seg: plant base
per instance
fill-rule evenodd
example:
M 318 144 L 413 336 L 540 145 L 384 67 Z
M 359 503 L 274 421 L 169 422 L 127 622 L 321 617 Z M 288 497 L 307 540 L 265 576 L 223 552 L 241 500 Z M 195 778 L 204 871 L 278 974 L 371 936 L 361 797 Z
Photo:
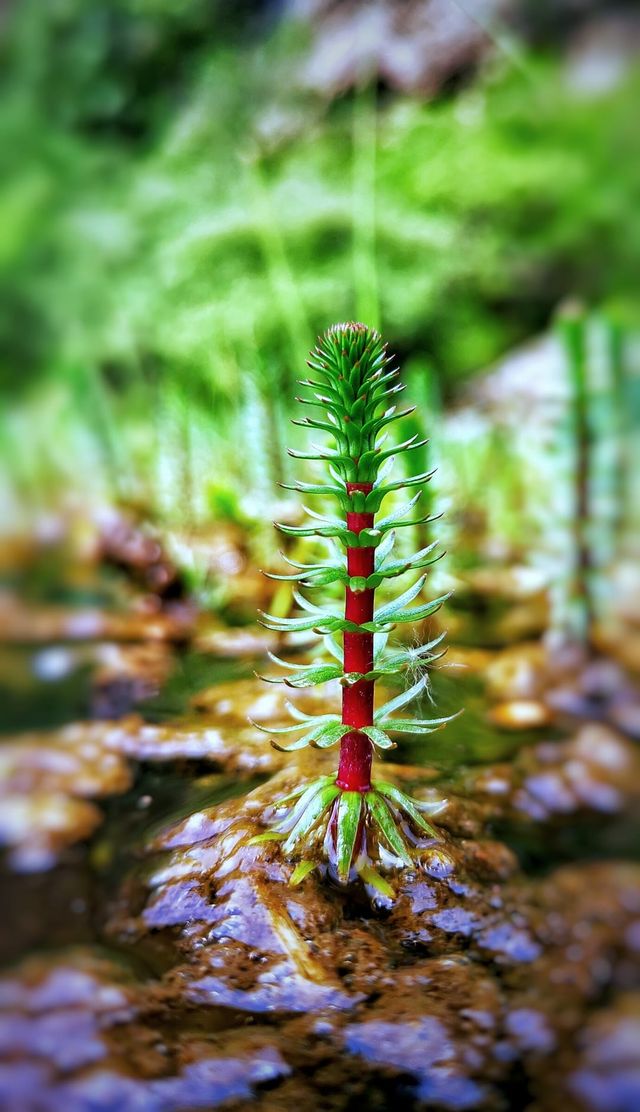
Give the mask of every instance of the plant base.
M 254 838 L 252 842 L 279 841 L 285 854 L 302 856 L 292 876 L 292 883 L 299 883 L 318 865 L 324 863 L 333 877 L 341 884 L 346 884 L 357 876 L 385 895 L 392 895 L 392 890 L 378 871 L 413 866 L 416 850 L 424 848 L 425 839 L 439 840 L 438 832 L 426 820 L 425 815 L 432 817 L 444 809 L 446 801 L 424 802 L 412 798 L 387 781 L 374 781 L 367 791 L 346 791 L 336 783 L 335 773 L 308 782 L 276 802 L 265 817 L 270 829 Z

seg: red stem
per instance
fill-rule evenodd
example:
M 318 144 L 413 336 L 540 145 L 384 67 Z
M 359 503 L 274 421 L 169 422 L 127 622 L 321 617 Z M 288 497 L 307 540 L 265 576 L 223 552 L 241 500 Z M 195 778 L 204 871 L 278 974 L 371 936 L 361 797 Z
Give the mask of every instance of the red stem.
M 367 791 L 371 788 L 372 743 L 365 734 L 354 731 L 344 736 L 341 743 L 337 784 L 346 791 Z M 343 688 L 342 711 L 342 723 L 358 729 L 373 724 L 374 680 L 362 680 L 351 686 Z M 369 672 L 373 666 L 373 634 L 344 632 L 344 672 Z M 345 604 L 345 618 L 358 624 L 371 622 L 374 611 L 374 588 L 355 593 L 347 586 Z M 368 577 L 374 570 L 375 549 L 371 547 L 359 548 L 347 548 L 347 569 L 350 576 Z M 373 526 L 374 514 L 357 512 L 346 514 L 347 528 L 356 533 Z M 347 483 L 347 492 L 359 491 L 370 493 L 373 484 Z

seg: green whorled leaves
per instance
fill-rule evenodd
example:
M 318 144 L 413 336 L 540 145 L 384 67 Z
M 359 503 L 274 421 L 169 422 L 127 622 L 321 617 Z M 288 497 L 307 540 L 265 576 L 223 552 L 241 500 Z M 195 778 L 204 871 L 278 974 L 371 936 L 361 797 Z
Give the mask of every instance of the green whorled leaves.
M 314 666 L 310 666 L 297 672 L 290 676 L 283 679 L 284 684 L 295 689 L 305 688 L 325 683 L 335 679 L 342 679 L 342 669 L 340 665 L 324 664 Z
M 269 579 L 281 581 L 299 582 L 304 587 L 316 587 L 330 584 L 339 580 L 345 583 L 349 581 L 346 565 L 346 557 L 341 555 L 318 563 L 308 564 L 297 561 L 281 553 L 285 562 L 296 569 L 294 574 L 286 574 L 265 573 Z
M 355 548 L 362 547 L 377 548 L 382 545 L 385 535 L 391 531 L 400 528 L 406 528 L 438 520 L 441 515 L 428 514 L 421 517 L 404 520 L 418 502 L 421 491 L 413 499 L 398 508 L 391 514 L 377 521 L 374 526 L 362 529 L 358 532 L 349 529 L 346 520 L 319 514 L 307 507 L 303 507 L 306 513 L 318 523 L 299 526 L 276 522 L 275 527 L 285 535 L 295 538 L 317 537 L 322 538 L 332 538 L 338 541 L 346 548 Z M 389 574 L 401 574 L 413 565 L 405 560 L 407 566 Z M 424 549 L 410 560 L 415 560 L 427 554 Z M 333 563 L 321 567 L 334 567 Z M 415 564 L 417 568 L 423 565 Z M 433 550 L 430 546 L 429 553 Z
M 406 602 L 411 601 L 420 593 L 426 579 L 422 576 L 418 581 L 394 600 L 378 609 L 371 622 L 357 624 L 334 612 L 328 611 L 315 605 L 298 592 L 294 590 L 294 600 L 311 616 L 291 618 L 271 615 L 259 610 L 259 621 L 268 628 L 280 632 L 296 632 L 312 630 L 325 634 L 343 631 L 379 633 L 392 628 L 394 625 L 421 620 L 434 614 L 449 596 L 450 592 L 435 599 L 415 607 L 404 608 Z
M 446 634 L 442 633 L 436 638 L 422 646 L 407 649 L 387 655 L 380 653 L 376 655 L 373 669 L 365 673 L 359 672 L 343 673 L 340 656 L 336 663 L 327 662 L 303 664 L 292 664 L 281 659 L 271 652 L 267 654 L 274 664 L 291 673 L 287 676 L 277 677 L 259 677 L 269 683 L 280 683 L 295 689 L 302 689 L 337 680 L 344 686 L 351 686 L 364 680 L 375 680 L 384 676 L 403 674 L 404 669 L 412 670 L 438 658 L 443 653 L 435 654 L 430 651 L 440 643 Z
M 288 746 L 282 745 L 271 737 L 271 745 L 280 752 L 290 752 L 302 749 L 308 746 L 315 748 L 328 748 L 338 743 L 352 728 L 342 724 L 337 714 L 332 715 L 307 716 L 301 721 L 288 726 L 278 727 L 266 727 L 256 722 L 250 720 L 254 727 L 267 734 L 281 734 L 298 733 L 303 730 L 303 734 Z M 291 704 L 286 704 L 290 713 L 294 717 L 298 717 L 299 713 Z M 308 728 L 308 722 L 313 722 L 312 727 Z
M 374 486 L 373 490 L 366 495 L 364 501 L 364 509 L 368 512 L 376 512 L 379 510 L 382 500 L 390 493 L 403 489 L 407 489 L 417 486 L 421 486 L 431 480 L 436 471 L 432 470 L 412 477 L 404 478 L 383 485 L 379 483 L 380 475 Z

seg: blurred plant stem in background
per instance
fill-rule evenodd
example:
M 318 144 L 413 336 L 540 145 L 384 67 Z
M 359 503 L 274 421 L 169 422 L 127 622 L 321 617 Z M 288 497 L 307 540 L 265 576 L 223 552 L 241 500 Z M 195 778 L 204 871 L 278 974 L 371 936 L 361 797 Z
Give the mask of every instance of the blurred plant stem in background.
M 628 340 L 621 321 L 605 317 L 604 326 L 605 330 L 610 389 L 613 401 L 613 438 L 615 446 L 615 476 L 613 488 L 614 521 L 613 528 L 617 552 L 620 556 L 624 552 L 630 515 L 632 489 L 630 480 L 632 439 L 634 428 L 634 399 L 628 371 Z
M 572 444 L 574 487 L 573 521 L 574 541 L 574 571 L 571 591 L 577 636 L 588 644 L 594 619 L 593 575 L 593 557 L 591 535 L 593 524 L 591 511 L 593 439 L 591 421 L 591 395 L 587 364 L 586 314 L 578 304 L 572 304 L 563 309 L 558 319 L 558 327 L 565 348 L 570 389 L 569 425 Z

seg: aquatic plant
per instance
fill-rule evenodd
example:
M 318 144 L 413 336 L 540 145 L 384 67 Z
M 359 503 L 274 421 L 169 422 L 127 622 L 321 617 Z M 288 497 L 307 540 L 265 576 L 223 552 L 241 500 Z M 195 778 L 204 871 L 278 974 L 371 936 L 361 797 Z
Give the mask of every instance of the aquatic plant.
M 334 584 L 344 585 L 344 611 L 316 605 L 297 589 L 293 595 L 303 614 L 297 618 L 261 613 L 262 624 L 285 634 L 313 630 L 324 638 L 326 657 L 301 666 L 270 657 L 289 674 L 281 681 L 293 688 L 303 688 L 338 680 L 342 686 L 342 712 L 310 716 L 288 702 L 293 724 L 264 732 L 301 735 L 288 746 L 272 741 L 276 748 L 292 751 L 309 745 L 322 749 L 341 744 L 338 771 L 303 784 L 280 801 L 266 819 L 271 828 L 258 839 L 279 839 L 286 854 L 322 848 L 331 872 L 343 883 L 360 874 L 366 882 L 384 891 L 388 886 L 375 866 L 396 867 L 412 864 L 412 849 L 438 836 L 424 815 L 434 816 L 445 804 L 416 801 L 388 781 L 371 779 L 374 751 L 394 748 L 392 734 L 429 734 L 449 720 L 395 717 L 395 713 L 428 691 L 427 665 L 445 634 L 417 647 L 387 647 L 388 634 L 397 625 L 420 621 L 434 614 L 448 596 L 410 606 L 423 591 L 425 573 L 395 599 L 375 608 L 376 589 L 388 580 L 426 568 L 438 558 L 435 540 L 410 556 L 393 556 L 397 530 L 434 520 L 433 515 L 411 516 L 422 492 L 381 518 L 375 518 L 385 498 L 403 489 L 421 487 L 434 472 L 389 479 L 394 457 L 427 443 L 416 433 L 402 442 L 388 444 L 387 426 L 415 411 L 415 406 L 399 411 L 393 402 L 403 389 L 378 332 L 358 322 L 334 325 L 320 340 L 308 363 L 315 377 L 301 382 L 313 396 L 299 399 L 315 412 L 296 423 L 328 435 L 335 446 L 312 445 L 309 452 L 291 451 L 293 458 L 327 463 L 329 478 L 322 483 L 296 482 L 288 487 L 305 494 L 336 498 L 344 515 L 330 518 L 305 507 L 312 522 L 301 526 L 277 525 L 281 532 L 293 538 L 323 538 L 331 552 L 330 559 L 311 564 L 289 559 L 295 573 L 271 578 L 294 581 L 307 590 Z M 406 690 L 375 710 L 374 693 L 377 679 L 409 672 L 414 680 Z M 297 881 L 314 868 L 314 858 L 303 859 L 293 875 Z

